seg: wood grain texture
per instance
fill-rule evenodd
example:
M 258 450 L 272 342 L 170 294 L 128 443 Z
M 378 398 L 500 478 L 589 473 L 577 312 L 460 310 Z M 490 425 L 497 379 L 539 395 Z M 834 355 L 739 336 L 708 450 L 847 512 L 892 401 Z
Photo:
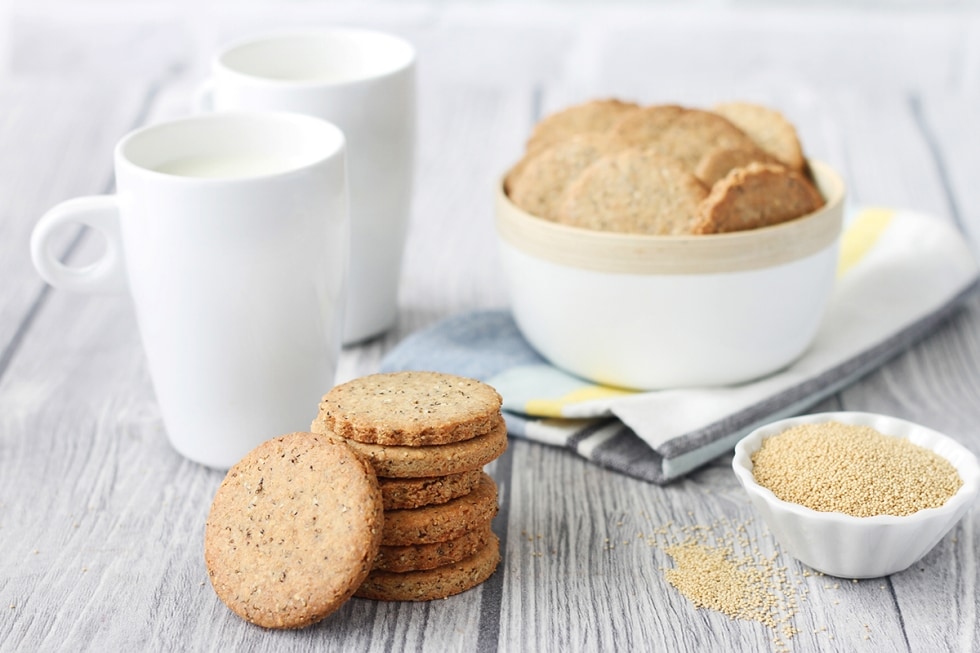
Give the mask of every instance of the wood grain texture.
M 30 263 L 30 232 L 35 221 L 56 203 L 74 196 L 107 192 L 112 182 L 111 149 L 117 139 L 134 125 L 146 95 L 142 89 L 116 93 L 101 92 L 81 82 L 28 77 L 12 80 L 0 87 L 0 138 L 4 144 L 0 157 L 0 238 L 4 253 L 0 258 L 0 276 L 4 281 L 4 290 L 0 295 L 0 361 L 9 360 L 14 339 L 21 337 L 25 323 L 48 294 Z M 79 230 L 65 229 L 51 249 L 60 256 L 76 246 L 81 235 Z M 78 106 L 82 111 L 76 115 L 63 111 L 64 106 Z
M 111 144 L 134 125 L 184 114 L 204 68 L 201 57 L 215 43 L 262 27 L 340 22 L 390 29 L 419 42 L 420 120 L 416 186 L 397 328 L 375 341 L 344 349 L 338 381 L 376 371 L 383 354 L 405 336 L 450 314 L 506 305 L 492 222 L 492 184 L 519 153 L 535 117 L 585 97 L 618 94 L 643 101 L 677 101 L 703 105 L 735 98 L 769 102 L 796 123 L 807 151 L 844 171 L 853 202 L 914 208 L 957 223 L 980 247 L 980 132 L 977 128 L 980 57 L 975 16 L 960 20 L 945 12 L 855 18 L 841 7 L 818 16 L 776 10 L 713 13 L 675 10 L 422 6 L 400 9 L 301 6 L 298 2 L 265 19 L 261 9 L 216 8 L 209 14 L 138 10 L 47 13 L 41 8 L 17 12 L 10 74 L 0 79 L 0 551 L 0 651 L 111 650 L 414 651 L 777 650 L 770 628 L 696 608 L 664 578 L 665 543 L 693 532 L 744 533 L 807 591 L 792 622 L 799 633 L 784 642 L 792 651 L 980 651 L 978 625 L 980 520 L 975 509 L 924 559 L 905 572 L 859 583 L 813 575 L 779 549 L 730 473 L 730 455 L 667 487 L 649 485 L 594 466 L 563 450 L 517 441 L 488 470 L 499 484 L 501 510 L 493 525 L 503 543 L 501 568 L 486 584 L 462 595 L 426 604 L 378 603 L 355 598 L 318 626 L 298 632 L 270 632 L 248 625 L 222 606 L 208 584 L 202 558 L 203 521 L 223 473 L 186 462 L 168 446 L 129 302 L 125 296 L 81 296 L 45 288 L 31 268 L 25 245 L 34 222 L 43 211 L 69 196 L 107 192 L 111 184 Z M 906 418 L 946 432 L 980 453 L 980 297 L 972 297 L 958 314 L 913 348 L 812 410 L 869 410 Z M 100 250 L 99 239 L 67 232 L 63 245 L 75 261 L 91 260 Z

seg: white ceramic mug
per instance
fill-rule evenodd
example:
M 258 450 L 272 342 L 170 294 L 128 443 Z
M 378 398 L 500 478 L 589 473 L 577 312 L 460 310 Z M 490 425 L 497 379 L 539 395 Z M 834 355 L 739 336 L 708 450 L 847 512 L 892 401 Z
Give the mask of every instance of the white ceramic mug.
M 215 114 L 159 124 L 133 132 L 121 140 L 115 150 L 116 195 L 77 198 L 58 205 L 40 219 L 31 237 L 32 258 L 40 276 L 57 288 L 95 292 L 129 287 L 160 410 L 172 446 L 186 457 L 212 467 L 227 468 L 262 441 L 291 431 L 308 429 L 321 397 L 333 384 L 340 348 L 349 243 L 344 135 L 333 125 L 308 116 L 259 112 Z M 91 266 L 65 267 L 51 251 L 52 236 L 63 224 L 86 224 L 105 235 L 106 253 Z
M 410 209 L 415 137 L 415 50 L 407 41 L 384 33 L 360 29 L 338 28 L 264 36 L 234 43 L 217 53 L 211 63 L 211 78 L 203 85 L 198 100 L 198 110 L 265 110 L 299 112 L 328 120 L 343 130 L 348 146 L 352 232 L 348 306 L 343 341 L 349 345 L 386 332 L 396 322 L 399 279 Z

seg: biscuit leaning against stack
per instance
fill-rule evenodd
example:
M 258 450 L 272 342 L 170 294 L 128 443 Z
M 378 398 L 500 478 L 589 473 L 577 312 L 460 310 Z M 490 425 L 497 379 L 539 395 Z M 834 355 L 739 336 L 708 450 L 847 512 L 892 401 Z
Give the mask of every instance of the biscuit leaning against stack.
M 217 595 L 229 608 L 245 620 L 265 628 L 301 628 L 317 622 L 338 609 L 351 596 L 369 574 L 382 537 L 383 505 L 378 484 L 370 464 L 337 437 L 299 432 L 271 439 L 257 446 L 230 469 L 216 493 L 205 525 L 204 556 L 209 578 Z
M 400 372 L 365 376 L 337 386 L 324 396 L 312 432 L 340 437 L 370 463 L 378 477 L 385 514 L 380 548 L 368 576 L 355 592 L 355 596 L 380 600 L 431 600 L 456 594 L 480 584 L 492 574 L 500 560 L 499 541 L 489 527 L 498 509 L 496 484 L 481 468 L 504 453 L 507 445 L 506 426 L 500 411 L 502 399 L 493 388 L 473 379 L 432 372 Z

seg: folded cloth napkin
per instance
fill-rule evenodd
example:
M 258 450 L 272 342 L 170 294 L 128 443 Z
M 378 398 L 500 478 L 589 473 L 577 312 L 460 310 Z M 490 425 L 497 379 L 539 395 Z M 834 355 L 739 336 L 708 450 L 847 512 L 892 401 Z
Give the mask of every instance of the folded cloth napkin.
M 481 379 L 500 391 L 509 432 L 512 436 L 567 448 L 598 464 L 647 481 L 666 484 L 731 449 L 740 438 L 762 424 L 796 414 L 861 377 L 929 333 L 978 286 L 978 267 L 969 247 L 954 226 L 934 217 L 906 211 L 863 209 L 849 218 L 842 239 L 837 281 L 815 341 L 801 357 L 786 368 L 761 379 L 733 386 L 636 392 L 599 386 L 555 368 L 529 346 L 507 310 L 476 312 L 450 317 L 401 341 L 382 361 L 382 371 L 429 369 Z

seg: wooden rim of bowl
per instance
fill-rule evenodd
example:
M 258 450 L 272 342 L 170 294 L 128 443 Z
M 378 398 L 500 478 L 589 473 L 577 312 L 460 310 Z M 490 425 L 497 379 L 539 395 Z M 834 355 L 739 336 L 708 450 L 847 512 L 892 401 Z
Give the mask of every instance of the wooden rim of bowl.
M 555 223 L 532 215 L 516 207 L 503 191 L 503 178 L 496 186 L 496 221 L 498 233 L 504 241 L 532 256 L 565 266 L 601 272 L 643 274 L 707 274 L 760 269 L 796 261 L 823 250 L 837 241 L 842 228 L 845 187 L 841 177 L 830 167 L 822 162 L 810 161 L 809 165 L 819 190 L 826 200 L 825 206 L 815 212 L 781 224 L 750 230 L 720 234 L 681 236 L 661 236 L 597 231 Z

